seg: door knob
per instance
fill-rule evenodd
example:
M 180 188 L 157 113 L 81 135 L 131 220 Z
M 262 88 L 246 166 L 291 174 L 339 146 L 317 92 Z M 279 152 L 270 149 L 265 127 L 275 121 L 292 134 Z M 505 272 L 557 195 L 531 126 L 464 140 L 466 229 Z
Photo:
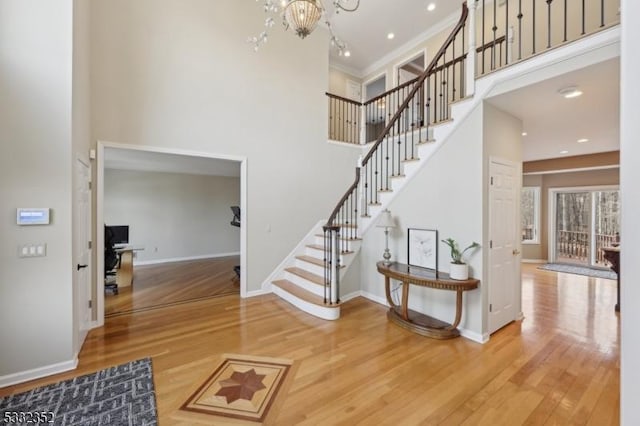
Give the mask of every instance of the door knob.
M 520 251 L 518 249 L 514 249 L 512 253 L 513 253 L 514 256 L 516 256 L 520 254 Z
M 89 266 L 86 264 L 77 264 L 77 269 L 78 271 L 82 269 L 86 268 Z

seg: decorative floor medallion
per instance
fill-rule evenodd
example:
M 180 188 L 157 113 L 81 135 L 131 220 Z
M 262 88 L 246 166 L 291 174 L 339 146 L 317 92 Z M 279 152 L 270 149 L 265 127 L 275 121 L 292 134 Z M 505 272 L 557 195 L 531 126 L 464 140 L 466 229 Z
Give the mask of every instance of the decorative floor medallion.
M 216 416 L 221 416 L 258 422 L 262 422 L 267 415 L 289 371 L 292 361 L 289 360 L 224 354 L 224 360 L 214 372 L 182 406 L 181 410 Z

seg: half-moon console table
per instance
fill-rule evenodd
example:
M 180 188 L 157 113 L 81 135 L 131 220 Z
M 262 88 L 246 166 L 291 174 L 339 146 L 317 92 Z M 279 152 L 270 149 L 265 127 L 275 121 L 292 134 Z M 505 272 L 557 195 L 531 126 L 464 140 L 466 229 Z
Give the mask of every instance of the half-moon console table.
M 476 289 L 479 283 L 478 279 L 458 280 L 452 280 L 447 273 L 438 272 L 437 277 L 435 272 L 430 270 L 396 262 L 386 265 L 382 261 L 377 263 L 378 272 L 385 276 L 385 288 L 386 298 L 390 308 L 387 314 L 388 318 L 397 325 L 416 333 L 429 337 L 439 339 L 448 339 L 456 337 L 460 334 L 457 328 L 461 319 L 462 311 L 462 297 L 464 291 Z M 419 286 L 456 292 L 456 309 L 455 318 L 452 324 L 447 323 L 408 308 L 409 288 L 410 284 Z M 391 298 L 390 279 L 395 279 L 402 282 L 402 298 L 401 305 L 396 305 Z

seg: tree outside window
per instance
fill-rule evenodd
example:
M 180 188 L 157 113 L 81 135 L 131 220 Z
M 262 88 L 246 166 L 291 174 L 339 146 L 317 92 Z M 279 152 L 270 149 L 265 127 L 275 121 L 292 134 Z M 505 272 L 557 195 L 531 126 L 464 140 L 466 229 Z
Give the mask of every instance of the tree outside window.
M 523 187 L 521 197 L 521 238 L 523 244 L 539 244 L 540 242 L 539 236 L 540 220 L 540 187 Z

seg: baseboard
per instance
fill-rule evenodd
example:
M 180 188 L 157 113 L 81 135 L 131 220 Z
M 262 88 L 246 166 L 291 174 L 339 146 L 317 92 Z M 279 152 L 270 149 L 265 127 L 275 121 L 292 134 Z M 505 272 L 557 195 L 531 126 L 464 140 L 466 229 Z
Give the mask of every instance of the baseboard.
M 472 331 L 459 327 L 460 336 L 481 344 L 485 344 L 489 341 L 490 337 L 489 333 L 484 333 L 482 334 Z
M 353 299 L 357 297 L 360 297 L 362 292 L 360 291 L 356 291 L 345 295 L 340 298 L 340 302 L 343 303 Z
M 267 289 L 260 289 L 258 290 L 249 291 L 242 297 L 247 298 L 248 298 L 266 295 L 272 293 L 272 289 L 265 290 Z
M 363 297 L 374 302 L 387 307 L 389 306 L 387 302 L 385 297 L 381 297 L 368 292 L 362 291 L 361 290 L 360 295 Z
M 210 259 L 226 257 L 235 256 L 239 256 L 241 252 L 230 252 L 232 253 L 210 254 L 195 256 L 172 258 L 161 259 L 140 261 L 134 261 L 134 266 L 141 266 L 161 264 L 188 261 Z
M 78 362 L 77 355 L 74 359 L 67 361 L 25 371 L 2 376 L 0 376 L 0 388 L 9 386 L 29 381 L 52 375 L 76 369 Z
M 544 259 L 522 259 L 521 262 L 524 263 L 539 264 L 543 264 L 548 263 L 548 261 Z
M 523 321 L 525 318 L 524 314 L 521 310 L 517 315 L 516 317 L 516 321 Z

